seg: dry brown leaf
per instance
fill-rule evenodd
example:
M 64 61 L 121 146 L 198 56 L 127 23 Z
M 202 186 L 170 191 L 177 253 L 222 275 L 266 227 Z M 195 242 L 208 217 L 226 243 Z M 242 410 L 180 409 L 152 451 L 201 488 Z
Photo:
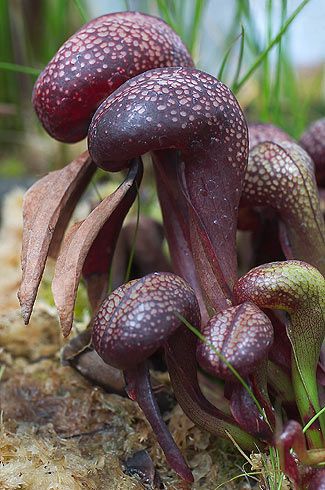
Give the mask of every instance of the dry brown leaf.
M 26 325 L 30 318 L 39 285 L 44 269 L 47 257 L 51 248 L 52 254 L 57 252 L 70 217 L 79 199 L 89 182 L 96 168 L 89 156 L 88 152 L 85 152 L 61 170 L 51 172 L 33 185 L 25 195 L 23 207 L 23 222 L 22 269 L 22 281 L 18 295 L 20 301 L 23 317 Z
M 73 313 L 77 290 L 82 272 L 86 280 L 94 274 L 101 275 L 105 272 L 108 276 L 108 268 L 111 262 L 118 235 L 124 219 L 136 196 L 137 188 L 142 176 L 142 164 L 135 160 L 125 180 L 114 193 L 104 199 L 90 214 L 85 220 L 74 225 L 65 238 L 57 262 L 52 287 L 54 298 L 59 314 L 63 333 L 66 337 L 71 331 L 73 319 Z M 100 289 L 96 292 L 99 299 L 102 295 L 103 282 L 99 281 Z M 94 291 L 92 288 L 93 302 L 95 304 Z

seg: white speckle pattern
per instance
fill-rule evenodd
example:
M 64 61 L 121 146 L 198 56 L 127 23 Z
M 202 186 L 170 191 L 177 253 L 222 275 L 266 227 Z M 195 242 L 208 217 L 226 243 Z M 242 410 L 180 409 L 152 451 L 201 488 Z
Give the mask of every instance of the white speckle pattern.
M 261 308 L 282 309 L 292 314 L 299 310 L 311 310 L 321 308 L 323 316 L 325 320 L 325 279 L 316 268 L 304 262 L 295 260 L 289 260 L 281 262 L 275 262 L 259 266 L 250 271 L 238 280 L 235 289 L 235 295 L 238 301 L 252 301 Z M 307 314 L 304 319 L 306 323 L 308 319 Z
M 126 369 L 143 361 L 157 350 L 177 328 L 181 327 L 182 323 L 176 313 L 186 318 L 191 324 L 199 326 L 200 322 L 199 307 L 193 290 L 182 278 L 170 273 L 152 273 L 141 279 L 132 281 L 119 287 L 103 302 L 94 321 L 92 337 L 95 349 L 105 362 L 120 369 Z
M 75 142 L 86 136 L 91 117 L 101 102 L 120 85 L 132 77 L 149 69 L 162 66 L 194 66 L 191 58 L 180 38 L 176 34 L 165 22 L 158 18 L 136 12 L 123 12 L 105 15 L 93 20 L 84 26 L 79 31 L 66 41 L 38 78 L 34 88 L 33 97 L 34 107 L 44 127 L 54 138 L 67 142 Z
M 313 162 L 305 151 L 298 144 L 287 142 L 280 145 L 266 141 L 255 146 L 250 152 L 243 190 L 242 205 L 269 206 L 278 212 L 286 228 L 291 250 L 292 257 L 311 263 L 325 274 L 325 225 L 323 215 L 320 208 L 319 196 L 315 179 Z
M 252 301 L 261 308 L 284 310 L 291 316 L 287 323 L 287 332 L 294 351 L 299 361 L 302 377 L 313 372 L 316 378 L 316 368 L 325 334 L 325 278 L 317 269 L 306 263 L 299 261 L 289 260 L 282 262 L 275 262 L 256 267 L 239 279 L 234 290 L 235 296 L 238 301 Z
M 213 77 L 201 71 L 189 68 L 161 68 L 148 71 L 128 81 L 104 101 L 95 113 L 89 129 L 89 148 L 94 161 L 100 166 L 109 170 L 115 170 L 122 167 L 129 158 L 143 154 L 148 151 L 169 148 L 177 148 L 192 155 L 195 152 L 213 152 L 212 148 L 222 143 L 226 148 L 229 165 L 241 171 L 246 168 L 247 148 L 247 130 L 245 121 L 238 103 L 228 87 Z
M 273 327 L 268 317 L 254 304 L 249 302 L 246 302 L 241 305 L 229 308 L 212 317 L 202 330 L 207 342 L 199 344 L 197 351 L 198 362 L 205 370 L 218 377 L 226 379 L 234 379 L 233 374 L 217 354 L 216 351 L 222 355 L 226 360 L 235 369 L 244 377 L 255 370 L 259 362 L 264 359 L 273 342 Z

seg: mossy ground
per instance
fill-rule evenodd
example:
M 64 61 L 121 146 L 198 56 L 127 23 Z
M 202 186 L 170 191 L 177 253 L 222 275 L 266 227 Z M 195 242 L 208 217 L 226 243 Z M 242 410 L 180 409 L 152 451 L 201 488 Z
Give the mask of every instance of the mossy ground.
M 124 471 L 124 461 L 138 451 L 146 449 L 149 453 L 164 485 L 169 489 L 199 489 L 214 490 L 222 483 L 243 472 L 243 467 L 250 471 L 250 466 L 229 442 L 217 440 L 194 426 L 177 405 L 165 416 L 170 429 L 193 471 L 195 482 L 192 486 L 180 481 L 169 468 L 151 430 L 136 403 L 118 395 L 105 393 L 102 389 L 91 384 L 72 368 L 60 365 L 60 353 L 63 343 L 55 311 L 47 302 L 47 293 L 39 298 L 29 327 L 25 327 L 20 316 L 16 294 L 20 278 L 20 265 L 19 261 L 21 232 L 20 212 L 22 196 L 18 191 L 8 196 L 4 204 L 4 217 L 0 234 L 0 262 L 2 274 L 0 284 L 0 363 L 1 367 L 0 392 L 0 490 L 63 490 L 92 489 L 101 490 L 159 488 L 143 482 L 140 477 L 127 475 Z M 225 484 L 223 488 L 251 488 L 255 481 L 242 479 Z

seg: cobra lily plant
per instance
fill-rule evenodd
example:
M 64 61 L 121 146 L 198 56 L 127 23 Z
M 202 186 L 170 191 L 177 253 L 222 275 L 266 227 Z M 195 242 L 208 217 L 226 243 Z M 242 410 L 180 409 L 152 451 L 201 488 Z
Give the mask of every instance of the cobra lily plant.
M 94 317 L 86 339 L 101 362 L 123 372 L 128 396 L 137 401 L 152 427 L 171 467 L 185 480 L 192 481 L 193 476 L 162 418 L 151 385 L 148 359 L 158 350 L 163 350 L 175 397 L 186 414 L 200 427 L 217 436 L 231 438 L 248 452 L 274 445 L 280 451 L 282 468 L 297 488 L 324 488 L 325 436 L 323 343 L 325 331 L 325 226 L 315 176 L 316 164 L 318 183 L 322 185 L 325 156 L 324 139 L 314 140 L 324 128 L 324 120 L 311 127 L 298 143 L 280 129 L 270 125 L 255 124 L 248 128 L 241 107 L 228 87 L 210 75 L 194 68 L 193 61 L 179 37 L 160 19 L 134 12 L 105 15 L 86 24 L 63 45 L 38 78 L 33 91 L 33 105 L 44 127 L 52 137 L 65 142 L 76 142 L 88 136 L 88 150 L 62 169 L 51 173 L 36 183 L 25 195 L 22 261 L 23 276 L 19 294 L 24 320 L 28 323 L 48 255 L 57 258 L 52 288 L 64 335 L 70 334 L 77 289 L 82 277 L 85 281 Z M 172 268 L 162 259 L 156 271 L 124 283 L 107 296 L 109 270 L 124 219 L 135 199 L 141 183 L 143 168 L 141 156 L 147 152 L 151 155 Z M 98 167 L 110 172 L 128 170 L 125 179 L 114 193 L 103 199 L 85 220 L 76 224 L 65 234 L 73 210 Z M 204 397 L 198 379 L 198 367 L 204 372 L 224 381 L 224 393 L 229 409 L 227 414 Z M 250 250 L 241 261 L 242 278 L 237 271 L 237 229 L 246 230 Z

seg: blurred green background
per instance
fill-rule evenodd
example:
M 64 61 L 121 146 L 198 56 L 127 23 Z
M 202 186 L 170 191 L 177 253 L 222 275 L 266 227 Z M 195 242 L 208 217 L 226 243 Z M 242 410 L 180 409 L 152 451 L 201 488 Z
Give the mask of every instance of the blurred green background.
M 317 19 L 324 10 L 324 0 L 141 0 L 0 0 L 0 177 L 15 177 L 38 176 L 51 169 L 60 167 L 85 147 L 86 142 L 69 146 L 52 140 L 39 125 L 31 104 L 31 92 L 38 73 L 44 67 L 64 41 L 87 20 L 110 11 L 127 10 L 138 10 L 161 16 L 178 32 L 192 53 L 198 67 L 218 77 L 234 90 L 249 120 L 274 122 L 297 138 L 309 122 L 325 114 L 324 77 L 324 59 L 315 57 L 317 41 L 308 39 L 308 33 L 319 27 Z M 306 33 L 307 50 L 313 63 L 298 63 L 294 53 L 300 49 L 292 32 L 297 22 L 300 22 L 300 37 Z M 323 5 L 322 9 L 317 15 L 317 5 Z

